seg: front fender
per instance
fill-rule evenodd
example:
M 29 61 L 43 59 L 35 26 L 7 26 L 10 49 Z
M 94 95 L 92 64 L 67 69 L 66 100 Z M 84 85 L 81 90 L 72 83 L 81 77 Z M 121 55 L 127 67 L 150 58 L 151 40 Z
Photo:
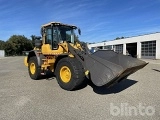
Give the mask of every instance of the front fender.
M 37 59 L 38 66 L 41 66 L 43 62 L 42 59 L 45 59 L 45 56 L 42 54 L 37 53 L 42 51 L 39 50 L 33 50 L 29 52 L 28 56 L 24 58 L 24 62 L 25 66 L 28 66 L 28 63 L 30 58 L 35 56 Z

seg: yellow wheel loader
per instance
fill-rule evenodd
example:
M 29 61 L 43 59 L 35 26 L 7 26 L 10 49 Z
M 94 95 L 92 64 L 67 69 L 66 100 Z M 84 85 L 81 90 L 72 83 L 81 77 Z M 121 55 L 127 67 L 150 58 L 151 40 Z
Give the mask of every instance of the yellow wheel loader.
M 103 50 L 99 50 L 94 53 L 90 53 L 90 52 L 86 44 L 79 41 L 76 36 L 75 31 L 76 29 L 80 35 L 82 31 L 77 27 L 73 25 L 64 24 L 59 22 L 51 22 L 47 24 L 41 26 L 42 41 L 39 37 L 35 42 L 35 48 L 29 52 L 27 56 L 24 60 L 24 64 L 28 67 L 29 74 L 32 79 L 36 80 L 40 79 L 42 75 L 45 75 L 48 70 L 53 72 L 56 77 L 58 83 L 60 87 L 66 90 L 72 90 L 76 89 L 79 85 L 83 84 L 85 77 L 89 78 L 96 86 L 103 86 L 105 85 L 109 87 L 119 82 L 127 77 L 131 74 L 142 68 L 148 64 L 141 60 L 120 54 L 116 53 L 113 51 Z

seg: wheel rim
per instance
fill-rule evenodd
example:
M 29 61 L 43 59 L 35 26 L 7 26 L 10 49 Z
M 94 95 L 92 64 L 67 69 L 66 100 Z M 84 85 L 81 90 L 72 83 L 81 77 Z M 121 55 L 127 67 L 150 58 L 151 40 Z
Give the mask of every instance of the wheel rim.
M 71 79 L 71 73 L 70 69 L 66 66 L 63 66 L 60 70 L 60 77 L 61 79 L 64 83 L 68 83 Z
M 31 63 L 30 66 L 30 70 L 31 74 L 35 74 L 36 68 L 34 63 Z

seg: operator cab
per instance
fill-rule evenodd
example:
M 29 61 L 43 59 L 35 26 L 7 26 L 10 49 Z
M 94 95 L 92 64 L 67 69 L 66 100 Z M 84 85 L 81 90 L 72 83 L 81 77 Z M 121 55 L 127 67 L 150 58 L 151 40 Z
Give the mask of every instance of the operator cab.
M 59 43 L 63 43 L 65 41 L 69 43 L 74 43 L 75 39 L 76 36 L 74 32 L 77 28 L 77 27 L 73 25 L 69 25 L 55 22 L 51 22 L 51 23 L 46 24 L 42 26 L 41 32 L 42 36 L 45 40 L 44 39 L 43 43 L 48 44 L 50 44 L 52 50 L 58 49 L 58 45 Z

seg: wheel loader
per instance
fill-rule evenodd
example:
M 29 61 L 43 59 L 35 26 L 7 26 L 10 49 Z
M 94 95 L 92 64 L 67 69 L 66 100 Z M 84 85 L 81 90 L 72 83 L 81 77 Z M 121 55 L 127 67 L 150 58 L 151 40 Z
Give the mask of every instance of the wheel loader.
M 109 87 L 121 81 L 126 78 L 131 74 L 142 68 L 147 65 L 147 63 L 139 59 L 117 53 L 113 51 L 105 50 L 99 50 L 94 53 L 91 53 L 87 46 L 84 42 L 80 42 L 77 38 L 75 31 L 80 35 L 82 30 L 74 25 L 70 25 L 58 22 L 51 22 L 46 24 L 42 25 L 41 29 L 41 33 L 42 37 L 36 39 L 35 44 L 35 48 L 28 53 L 24 60 L 24 64 L 28 67 L 28 71 L 31 78 L 35 80 L 41 79 L 42 76 L 46 75 L 47 71 L 51 71 L 55 76 L 60 87 L 66 90 L 73 90 L 80 86 L 84 81 L 86 77 L 92 81 L 94 85 L 99 86 L 105 86 Z

